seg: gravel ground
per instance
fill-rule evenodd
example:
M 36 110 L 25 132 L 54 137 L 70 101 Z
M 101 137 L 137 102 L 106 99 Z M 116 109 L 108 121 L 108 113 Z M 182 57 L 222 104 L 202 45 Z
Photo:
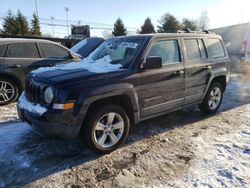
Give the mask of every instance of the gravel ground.
M 0 187 L 17 187 L 21 186 L 32 187 L 211 187 L 250 187 L 250 86 L 248 77 L 234 76 L 231 81 L 226 91 L 220 111 L 215 116 L 205 116 L 195 107 L 182 110 L 142 122 L 134 128 L 125 146 L 105 156 L 98 155 L 85 148 L 80 139 L 71 141 L 45 137 L 36 133 L 25 123 L 18 121 L 15 108 L 15 104 L 0 108 L 0 141 L 1 145 L 0 156 Z

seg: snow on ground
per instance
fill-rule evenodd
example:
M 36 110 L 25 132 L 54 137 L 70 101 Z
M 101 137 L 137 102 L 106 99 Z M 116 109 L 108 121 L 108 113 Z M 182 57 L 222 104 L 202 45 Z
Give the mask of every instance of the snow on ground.
M 5 122 L 16 121 L 18 118 L 16 107 L 16 103 L 12 103 L 12 104 L 5 106 L 0 106 L 0 123 L 3 122 Z
M 136 126 L 130 135 L 126 145 L 108 155 L 102 156 L 96 154 L 85 148 L 80 139 L 72 140 L 62 140 L 43 136 L 33 131 L 28 125 L 17 120 L 15 104 L 0 108 L 1 115 L 0 122 L 0 142 L 1 146 L 0 155 L 0 187 L 17 187 L 25 185 L 32 187 L 145 187 L 206 187 L 210 188 L 217 187 L 227 188 L 236 187 L 250 187 L 250 86 L 248 77 L 234 77 L 226 91 L 222 105 L 219 113 L 213 116 L 203 116 L 196 107 L 190 108 L 145 121 Z

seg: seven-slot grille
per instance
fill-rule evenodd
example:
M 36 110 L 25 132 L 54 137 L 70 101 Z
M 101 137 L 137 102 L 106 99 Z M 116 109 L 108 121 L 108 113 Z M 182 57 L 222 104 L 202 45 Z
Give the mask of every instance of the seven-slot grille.
M 29 100 L 30 101 L 34 103 L 38 103 L 40 101 L 41 91 L 41 87 L 32 82 L 29 82 L 27 81 L 25 86 L 26 96 Z

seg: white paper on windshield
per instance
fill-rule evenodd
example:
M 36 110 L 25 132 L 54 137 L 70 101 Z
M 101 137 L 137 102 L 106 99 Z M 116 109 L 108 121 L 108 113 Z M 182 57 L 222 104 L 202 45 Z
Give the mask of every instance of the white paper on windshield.
M 138 45 L 138 43 L 126 42 L 122 42 L 120 46 L 122 47 L 129 48 L 133 48 L 133 49 L 137 47 Z

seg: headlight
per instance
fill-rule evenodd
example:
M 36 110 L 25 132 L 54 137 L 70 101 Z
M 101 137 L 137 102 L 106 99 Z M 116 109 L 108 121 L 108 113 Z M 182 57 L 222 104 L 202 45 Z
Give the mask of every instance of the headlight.
M 50 104 L 52 101 L 54 96 L 53 89 L 51 87 L 47 87 L 45 90 L 44 95 L 44 101 L 48 104 Z

